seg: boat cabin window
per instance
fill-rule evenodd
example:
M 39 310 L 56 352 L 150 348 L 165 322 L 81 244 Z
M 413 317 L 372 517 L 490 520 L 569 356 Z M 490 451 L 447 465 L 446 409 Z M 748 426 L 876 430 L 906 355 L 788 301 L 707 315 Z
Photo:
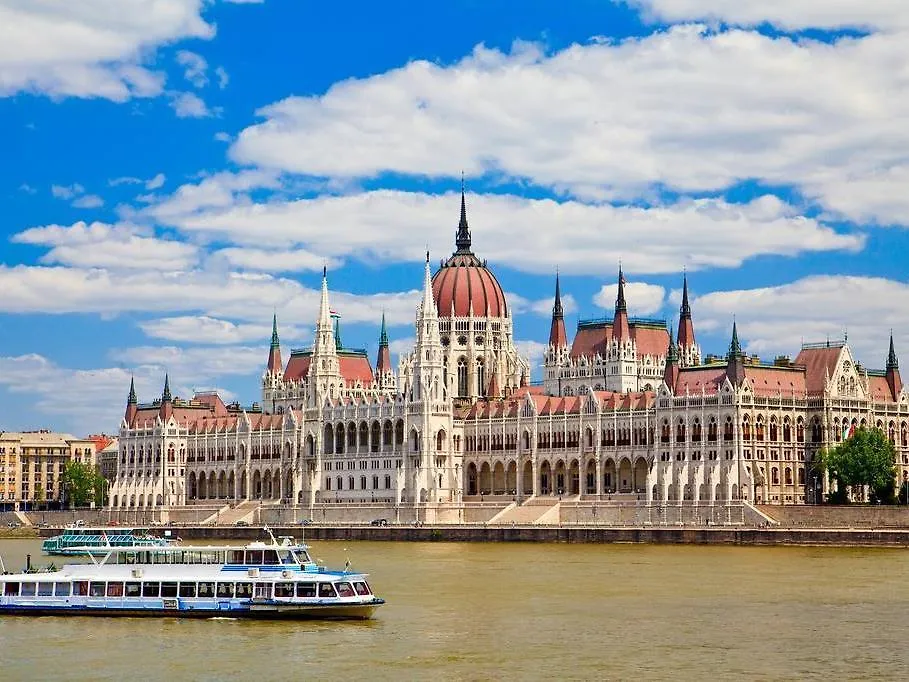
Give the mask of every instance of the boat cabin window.
M 252 598 L 252 583 L 236 583 L 236 598 Z
M 272 595 L 272 583 L 255 583 L 254 597 L 260 599 L 270 599 Z
M 124 584 L 121 582 L 109 582 L 107 586 L 107 597 L 122 597 L 124 589 Z
M 217 597 L 222 598 L 232 598 L 234 595 L 234 587 L 233 583 L 223 583 L 219 582 L 217 585 Z
M 17 582 L 6 582 L 4 586 L 4 590 L 3 592 L 4 596 L 18 596 L 19 592 L 20 584 Z
M 25 582 L 21 584 L 20 592 L 20 596 L 35 596 L 36 592 L 36 583 L 30 582 Z
M 354 586 L 358 595 L 369 595 L 370 591 L 367 583 L 360 581 L 362 582 L 355 582 Z
M 60 596 L 69 597 L 71 593 L 71 583 L 67 582 L 59 582 L 55 584 L 55 596 Z
M 198 595 L 200 598 L 205 597 L 213 597 L 215 594 L 215 582 L 200 582 L 198 585 Z
M 146 582 L 142 584 L 142 597 L 160 597 L 160 582 Z
M 337 596 L 335 590 L 334 586 L 330 583 L 319 583 L 319 598 L 332 598 Z
M 262 565 L 262 554 L 263 554 L 261 550 L 248 550 L 246 553 L 246 563 L 250 565 Z
M 37 592 L 38 596 L 53 596 L 53 588 L 54 584 L 51 582 L 42 582 L 38 584 L 38 590 Z
M 73 594 L 76 596 L 88 596 L 88 581 L 74 581 L 73 584 Z
M 276 583 L 274 587 L 274 594 L 275 598 L 287 598 L 294 597 L 295 590 L 294 589 L 294 584 L 289 582 L 282 582 L 280 583 Z
M 263 554 L 263 564 L 268 565 L 279 565 L 278 555 L 275 550 L 265 550 Z
M 356 595 L 350 583 L 346 582 L 342 582 L 336 584 L 337 589 L 340 597 L 352 597 Z
M 196 597 L 196 583 L 194 582 L 189 583 L 181 582 L 179 585 L 179 597 L 190 598 Z
M 316 583 L 300 582 L 296 586 L 296 593 L 297 597 L 316 597 Z
M 141 584 L 137 582 L 129 582 L 125 584 L 125 597 L 137 597 L 141 596 Z
M 228 553 L 227 563 L 231 565 L 244 565 L 244 550 L 239 549 L 237 550 L 230 550 Z
M 161 584 L 161 597 L 166 598 L 171 598 L 178 596 L 177 582 L 165 582 Z
M 104 582 L 90 582 L 89 589 L 89 597 L 104 597 L 105 595 L 106 587 Z

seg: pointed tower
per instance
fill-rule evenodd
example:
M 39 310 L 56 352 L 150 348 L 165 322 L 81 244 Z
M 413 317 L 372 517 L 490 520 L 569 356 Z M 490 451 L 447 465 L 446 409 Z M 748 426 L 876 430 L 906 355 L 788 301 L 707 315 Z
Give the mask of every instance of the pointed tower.
M 669 335 L 669 340 L 663 378 L 664 382 L 673 394 L 678 381 L 680 366 L 676 343 L 670 326 Z
M 396 385 L 394 374 L 391 363 L 388 334 L 387 333 L 385 315 L 383 311 L 382 317 L 380 337 L 376 365 L 376 379 L 381 389 L 387 390 L 391 390 L 395 389 Z
M 461 199 L 460 218 L 456 234 L 456 250 L 455 254 L 472 254 L 471 245 L 471 235 L 467 219 L 466 203 L 466 199 L 464 181 L 462 176 L 461 191 Z
M 163 422 L 166 421 L 173 415 L 173 401 L 169 384 L 169 376 L 166 372 L 164 388 L 162 395 L 161 405 L 159 414 Z
M 262 390 L 263 405 L 266 412 L 272 414 L 277 412 L 277 396 L 283 387 L 283 370 L 277 324 L 276 313 L 273 317 L 273 326 L 270 347 L 265 371 L 263 375 Z
M 556 349 L 568 347 L 567 336 L 564 320 L 564 313 L 560 293 L 560 282 L 558 272 L 556 278 L 555 298 L 553 308 L 550 334 L 549 339 L 549 345 Z
M 700 349 L 696 342 L 690 306 L 686 273 L 683 277 L 683 289 L 678 330 L 679 363 L 681 367 L 695 366 L 700 364 Z
M 124 420 L 129 427 L 133 427 L 135 422 L 138 406 L 133 377 L 131 377 L 130 386 Z
M 895 352 L 893 335 L 891 330 L 886 370 L 886 377 L 888 385 L 890 389 L 893 400 L 897 400 L 902 389 L 902 384 L 899 369 L 898 358 Z
M 342 381 L 339 358 L 337 352 L 337 344 L 328 296 L 327 269 L 323 268 L 320 305 L 309 373 L 316 399 L 320 402 L 327 396 L 339 395 Z
M 744 366 L 744 354 L 739 342 L 736 323 L 734 320 L 732 333 L 732 337 L 727 357 L 727 368 L 726 373 L 733 385 L 738 386 L 743 382 L 745 377 Z
M 627 313 L 627 307 L 624 290 L 625 280 L 621 266 L 620 264 L 618 278 L 618 290 L 612 329 L 613 338 L 621 342 L 629 340 L 631 337 Z

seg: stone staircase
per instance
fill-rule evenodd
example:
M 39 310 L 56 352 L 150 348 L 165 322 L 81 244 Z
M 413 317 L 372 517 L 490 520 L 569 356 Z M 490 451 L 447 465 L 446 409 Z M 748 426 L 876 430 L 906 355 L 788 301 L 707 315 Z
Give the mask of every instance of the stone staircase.
M 252 525 L 257 521 L 256 513 L 262 504 L 258 501 L 245 501 L 232 508 L 229 505 L 225 508 L 219 511 L 217 515 L 217 521 L 218 525 L 234 525 L 241 520 Z M 212 516 L 205 521 L 213 523 Z
M 512 503 L 489 521 L 490 524 L 508 525 L 555 524 L 559 523 L 559 510 L 560 502 L 550 497 L 544 498 L 537 498 L 531 497 L 519 505 Z

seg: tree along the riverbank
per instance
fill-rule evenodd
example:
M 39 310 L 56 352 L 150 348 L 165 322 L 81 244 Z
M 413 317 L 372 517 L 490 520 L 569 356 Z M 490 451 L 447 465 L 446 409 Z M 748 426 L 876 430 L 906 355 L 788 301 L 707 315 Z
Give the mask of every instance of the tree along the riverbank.
M 93 502 L 97 505 L 103 505 L 106 491 L 106 482 L 98 469 L 88 464 L 75 461 L 68 461 L 65 467 L 63 477 L 63 483 L 65 487 L 66 495 L 65 503 L 74 507 L 86 506 Z
M 821 452 L 815 465 L 818 470 L 828 472 L 831 479 L 837 481 L 837 489 L 828 495 L 828 503 L 843 504 L 861 497 L 865 485 L 870 490 L 871 502 L 890 504 L 896 503 L 895 487 L 896 483 L 895 448 L 883 432 L 877 429 L 857 429 L 854 434 L 835 447 Z

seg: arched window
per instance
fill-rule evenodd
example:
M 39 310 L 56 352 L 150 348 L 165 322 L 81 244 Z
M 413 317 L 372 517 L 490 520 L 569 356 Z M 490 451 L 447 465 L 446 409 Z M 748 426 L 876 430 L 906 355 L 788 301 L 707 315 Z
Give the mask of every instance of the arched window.
M 787 415 L 784 420 L 783 425 L 783 442 L 791 442 L 791 426 L 790 419 Z
M 779 483 L 779 471 L 777 467 L 773 467 L 771 470 L 771 483 L 775 485 Z
M 438 430 L 436 441 L 437 439 L 437 451 L 443 451 L 445 445 L 446 435 L 444 430 Z
M 485 363 L 483 358 L 476 358 L 476 365 L 477 389 L 477 395 L 484 396 L 486 395 L 486 384 Z
M 333 454 L 334 438 L 334 432 L 333 428 L 331 424 L 327 424 L 324 429 L 323 450 L 325 454 Z
M 466 358 L 462 357 L 458 359 L 457 368 L 458 391 L 457 395 L 460 397 L 468 397 L 468 370 Z

